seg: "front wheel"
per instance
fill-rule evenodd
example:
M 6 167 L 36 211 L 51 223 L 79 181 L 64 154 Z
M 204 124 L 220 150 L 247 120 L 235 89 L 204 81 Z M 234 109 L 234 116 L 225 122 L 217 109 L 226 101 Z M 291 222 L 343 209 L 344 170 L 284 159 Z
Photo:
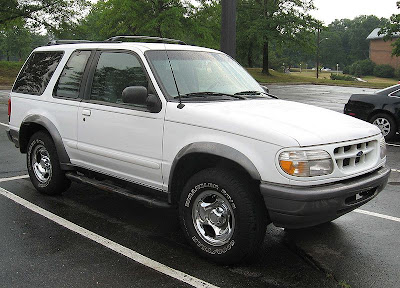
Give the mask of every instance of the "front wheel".
M 378 127 L 381 131 L 384 137 L 389 140 L 395 136 L 397 129 L 395 121 L 391 116 L 386 114 L 381 113 L 376 115 L 375 115 L 370 119 L 370 123 L 371 123 Z
M 223 169 L 211 168 L 199 172 L 189 179 L 182 192 L 180 200 L 180 215 L 181 225 L 189 242 L 199 254 L 216 262 L 224 264 L 234 264 L 251 258 L 257 251 L 264 237 L 266 228 L 266 218 L 265 207 L 261 196 L 254 190 L 254 185 L 238 174 Z
M 43 131 L 39 131 L 32 135 L 28 143 L 27 158 L 27 165 L 28 171 L 31 181 L 36 189 L 41 193 L 49 195 L 55 195 L 60 194 L 69 188 L 71 182 L 65 177 L 65 173 L 61 169 L 56 149 L 53 141 L 49 134 Z

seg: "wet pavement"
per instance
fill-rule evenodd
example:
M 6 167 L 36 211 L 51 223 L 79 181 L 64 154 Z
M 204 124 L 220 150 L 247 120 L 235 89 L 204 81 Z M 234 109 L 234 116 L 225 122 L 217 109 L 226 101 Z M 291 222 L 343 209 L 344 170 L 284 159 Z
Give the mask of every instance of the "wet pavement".
M 400 222 L 352 212 L 326 225 L 300 230 L 283 230 L 270 225 L 258 257 L 252 263 L 229 267 L 214 264 L 197 256 L 186 242 L 179 227 L 178 216 L 175 210 L 150 209 L 130 200 L 80 184 L 73 184 L 69 190 L 60 197 L 46 197 L 37 193 L 28 179 L 0 182 L 1 187 L 65 219 L 161 263 L 217 286 L 226 287 L 349 287 L 400 287 L 399 273 L 400 269 Z M 7 287 L 86 287 L 90 286 L 107 287 L 188 287 L 184 283 L 157 272 L 65 228 L 0 195 L 0 283 Z M 308 85 L 291 85 L 281 86 L 269 85 L 270 91 L 282 99 L 301 102 L 341 111 L 351 94 L 370 89 Z M 399 198 L 400 172 L 392 172 L 388 185 L 380 195 L 360 209 L 400 218 Z M 20 154 L 6 138 L 5 127 L 0 126 L 0 179 L 13 176 L 27 174 L 25 166 L 25 155 Z M 400 147 L 388 146 L 388 163 L 391 168 L 400 169 Z M 0 122 L 7 123 L 7 92 L 0 91 Z

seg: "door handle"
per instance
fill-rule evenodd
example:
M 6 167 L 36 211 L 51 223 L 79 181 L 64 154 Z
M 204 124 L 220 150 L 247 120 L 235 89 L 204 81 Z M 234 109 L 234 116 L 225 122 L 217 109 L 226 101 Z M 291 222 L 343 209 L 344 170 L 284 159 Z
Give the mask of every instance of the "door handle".
M 87 109 L 83 109 L 82 111 L 82 115 L 87 116 L 91 116 L 91 110 Z

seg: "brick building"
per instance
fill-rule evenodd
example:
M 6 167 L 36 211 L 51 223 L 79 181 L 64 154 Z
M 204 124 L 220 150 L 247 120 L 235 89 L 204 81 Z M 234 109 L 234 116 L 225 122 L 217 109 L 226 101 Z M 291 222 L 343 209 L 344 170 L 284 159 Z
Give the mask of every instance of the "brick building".
M 375 28 L 366 39 L 370 41 L 369 50 L 369 58 L 375 63 L 379 65 L 384 64 L 388 64 L 395 68 L 395 69 L 400 68 L 400 57 L 392 56 L 392 52 L 393 48 L 391 45 L 396 39 L 385 41 L 383 39 L 384 35 L 378 35 L 380 28 Z M 398 34 L 394 37 L 396 38 L 400 37 L 400 34 Z

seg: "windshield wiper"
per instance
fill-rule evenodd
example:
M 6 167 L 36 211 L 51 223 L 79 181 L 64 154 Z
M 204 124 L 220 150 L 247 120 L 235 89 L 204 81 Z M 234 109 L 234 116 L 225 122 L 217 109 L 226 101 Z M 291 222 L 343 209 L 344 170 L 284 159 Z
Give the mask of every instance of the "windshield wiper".
M 234 95 L 250 95 L 248 96 L 255 95 L 259 95 L 263 94 L 268 96 L 272 98 L 278 99 L 278 97 L 263 91 L 254 91 L 250 90 L 248 91 L 243 91 L 235 93 Z
M 259 95 L 262 93 L 259 91 L 254 91 L 251 90 L 247 91 L 243 91 L 235 93 L 234 95 Z
M 208 96 L 225 96 L 234 98 L 239 99 L 245 100 L 246 98 L 242 96 L 238 95 L 235 94 L 235 95 L 225 93 L 213 92 L 206 91 L 204 92 L 197 92 L 189 93 L 181 95 L 181 98 L 185 98 L 200 97 L 206 98 Z M 180 96 L 176 96 L 173 98 L 177 98 Z

